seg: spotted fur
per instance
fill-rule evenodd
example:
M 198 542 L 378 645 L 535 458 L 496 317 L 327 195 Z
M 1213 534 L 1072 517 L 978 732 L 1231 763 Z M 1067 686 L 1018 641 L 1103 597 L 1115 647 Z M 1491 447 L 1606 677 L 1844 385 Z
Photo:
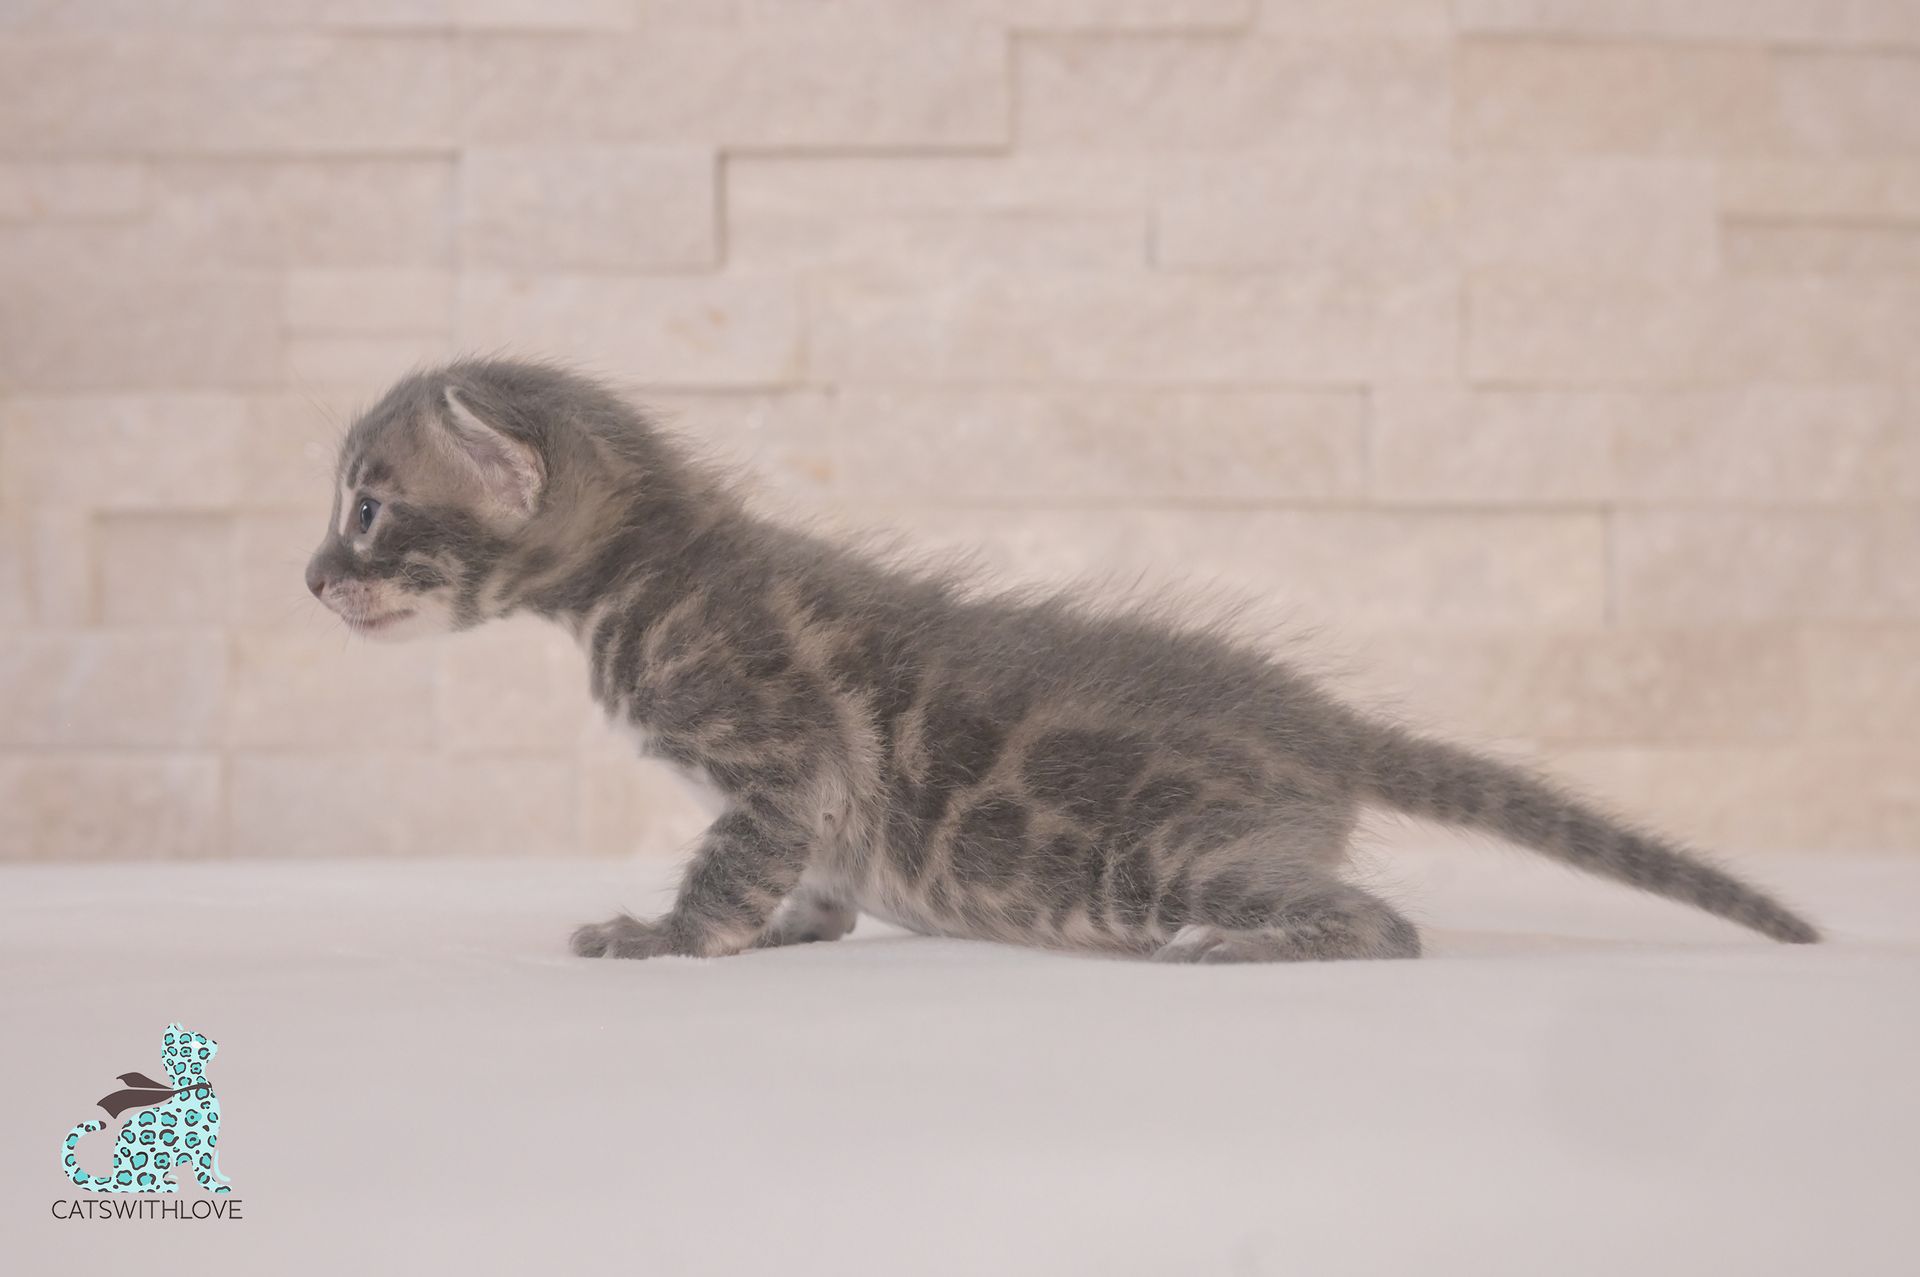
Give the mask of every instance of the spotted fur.
M 62 1148 L 62 1171 L 77 1188 L 98 1192 L 169 1193 L 179 1191 L 172 1175 L 189 1170 L 203 1187 L 215 1194 L 231 1193 L 231 1185 L 217 1162 L 222 1108 L 205 1072 L 219 1045 L 202 1034 L 190 1033 L 177 1023 L 169 1025 L 163 1035 L 162 1056 L 169 1087 L 178 1093 L 154 1105 L 129 1113 L 113 1145 L 111 1172 L 93 1175 L 80 1165 L 77 1150 L 85 1135 L 107 1129 L 109 1122 L 95 1119 L 75 1126 L 65 1137 Z
M 967 580 L 907 570 L 762 518 L 671 438 L 601 385 L 548 365 L 467 361 L 404 379 L 348 433 L 330 530 L 308 571 L 310 587 L 352 624 L 377 636 L 466 628 L 509 613 L 531 612 L 565 626 L 582 644 L 594 699 L 653 754 L 717 789 L 722 808 L 689 863 L 676 904 L 659 920 L 621 916 L 577 930 L 572 949 L 586 956 L 714 955 L 844 935 L 862 910 L 922 932 L 1189 962 L 1416 956 L 1418 931 L 1388 902 L 1341 877 L 1358 814 L 1369 804 L 1491 833 L 1590 872 L 1699 907 L 1787 943 L 1816 940 L 1814 928 L 1778 903 L 1674 844 L 1628 826 L 1533 774 L 1355 712 L 1291 666 L 1231 637 L 1142 609 L 1103 609 L 1072 598 L 986 593 Z

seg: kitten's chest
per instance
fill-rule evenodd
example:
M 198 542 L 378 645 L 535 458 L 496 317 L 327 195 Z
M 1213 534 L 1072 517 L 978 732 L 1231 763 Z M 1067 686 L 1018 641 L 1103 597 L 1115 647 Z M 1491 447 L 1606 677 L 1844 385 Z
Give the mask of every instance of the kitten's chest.
M 629 744 L 640 757 L 667 771 L 701 812 L 710 818 L 718 816 L 726 805 L 726 797 L 704 768 L 666 757 L 659 748 L 653 735 L 644 724 L 635 720 L 629 706 L 616 688 L 602 684 L 596 675 L 594 695 L 614 733 Z M 590 639 L 602 619 L 601 612 L 590 613 L 575 635 L 590 662 L 597 660 Z

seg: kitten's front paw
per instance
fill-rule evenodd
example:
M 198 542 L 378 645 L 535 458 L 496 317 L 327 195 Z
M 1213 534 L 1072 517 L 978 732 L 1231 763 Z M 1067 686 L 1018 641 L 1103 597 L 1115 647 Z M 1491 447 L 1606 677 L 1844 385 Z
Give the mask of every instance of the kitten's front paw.
M 574 955 L 591 958 L 605 956 L 611 923 L 584 924 L 575 929 L 569 940 L 569 948 Z
M 623 914 L 603 923 L 583 925 L 571 935 L 570 948 L 574 954 L 584 957 L 643 958 L 665 954 L 670 951 L 661 929 L 656 925 Z

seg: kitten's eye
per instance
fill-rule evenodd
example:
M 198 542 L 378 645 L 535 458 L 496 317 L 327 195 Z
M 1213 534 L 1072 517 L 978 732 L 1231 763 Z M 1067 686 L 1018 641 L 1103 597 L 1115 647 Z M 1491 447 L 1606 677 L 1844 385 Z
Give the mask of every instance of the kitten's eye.
M 380 502 L 370 497 L 362 497 L 358 503 L 357 512 L 357 523 L 360 532 L 365 533 L 369 530 L 380 507 Z

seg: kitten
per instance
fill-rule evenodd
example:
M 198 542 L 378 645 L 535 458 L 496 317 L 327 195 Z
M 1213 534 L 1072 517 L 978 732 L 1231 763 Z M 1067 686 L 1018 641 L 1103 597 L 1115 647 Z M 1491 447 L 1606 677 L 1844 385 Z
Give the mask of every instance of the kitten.
M 1222 636 L 1143 613 L 1102 613 L 1069 598 L 982 597 L 954 581 L 900 570 L 749 513 L 732 489 L 600 384 L 551 366 L 476 360 L 405 378 L 353 425 L 343 445 L 330 529 L 306 572 L 310 590 L 356 632 L 383 639 L 466 628 L 522 611 L 564 624 L 583 646 L 595 700 L 653 754 L 716 789 L 720 805 L 664 918 L 617 917 L 575 931 L 571 948 L 584 956 L 725 955 L 756 947 L 840 938 L 862 910 L 925 933 L 1194 962 L 1415 957 L 1419 933 L 1389 902 L 1341 878 L 1359 808 L 1368 804 L 1497 835 L 1570 865 L 1702 908 L 1785 943 L 1815 942 L 1817 931 L 1778 902 L 1672 844 L 1626 825 L 1524 771 L 1359 714 L 1274 657 Z

